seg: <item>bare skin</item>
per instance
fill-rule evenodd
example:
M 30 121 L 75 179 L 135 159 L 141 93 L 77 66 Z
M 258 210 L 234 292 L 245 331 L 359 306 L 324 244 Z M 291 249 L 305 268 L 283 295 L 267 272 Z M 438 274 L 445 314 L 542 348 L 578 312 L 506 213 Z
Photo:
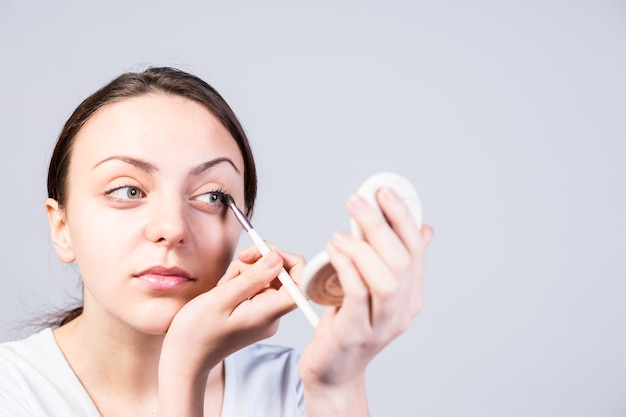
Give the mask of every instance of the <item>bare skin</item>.
M 63 208 L 51 199 L 47 201 L 52 240 L 60 260 L 78 263 L 85 290 L 83 315 L 53 332 L 59 346 L 103 417 L 116 416 L 220 416 L 224 389 L 223 359 L 238 349 L 275 334 L 280 318 L 295 307 L 287 292 L 274 281 L 283 265 L 297 280 L 305 263 L 302 257 L 276 250 L 262 257 L 254 246 L 239 252 L 235 261 L 231 261 L 241 230 L 236 221 L 214 197 L 217 190 L 227 191 L 241 207 L 244 198 L 242 157 L 231 135 L 203 106 L 178 96 L 151 94 L 111 103 L 98 111 L 79 132 L 70 161 L 68 200 Z M 428 225 L 419 229 L 401 200 L 388 188 L 378 192 L 378 201 L 390 224 L 358 196 L 349 199 L 348 210 L 364 232 L 365 240 L 338 233 L 326 247 L 347 295 L 341 308 L 327 309 L 299 364 L 309 416 L 366 416 L 365 370 L 372 357 L 405 330 L 422 305 L 424 252 L 433 235 Z

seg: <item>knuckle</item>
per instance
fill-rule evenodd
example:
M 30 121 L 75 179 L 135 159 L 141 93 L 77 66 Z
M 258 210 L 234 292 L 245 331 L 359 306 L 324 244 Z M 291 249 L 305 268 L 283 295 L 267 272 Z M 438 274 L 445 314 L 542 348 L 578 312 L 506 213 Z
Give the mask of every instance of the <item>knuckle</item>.
M 363 304 L 364 303 L 369 302 L 370 295 L 365 287 L 357 286 L 352 287 L 343 289 L 346 297 L 348 297 L 355 302 L 359 304 Z
M 389 279 L 391 280 L 385 280 L 384 283 L 378 285 L 376 291 L 377 297 L 384 301 L 390 300 L 396 296 L 398 292 L 399 286 L 398 281 Z
M 395 316 L 391 322 L 391 325 L 387 326 L 387 331 L 381 334 L 379 342 L 382 343 L 388 343 L 407 331 L 409 329 L 412 322 L 412 318 L 410 314 L 406 314 L 402 313 Z
M 368 330 L 357 327 L 346 333 L 344 335 L 339 341 L 340 344 L 343 350 L 349 350 L 354 349 L 362 351 L 367 350 L 373 341 L 369 334 Z
M 411 257 L 408 253 L 398 256 L 394 263 L 394 269 L 400 272 L 400 273 L 404 273 L 412 270 L 413 268 L 413 261 Z
M 263 286 L 267 284 L 272 281 L 275 277 L 273 271 L 262 265 L 256 265 L 248 269 L 243 273 L 246 277 L 247 281 L 255 288 L 259 286 Z

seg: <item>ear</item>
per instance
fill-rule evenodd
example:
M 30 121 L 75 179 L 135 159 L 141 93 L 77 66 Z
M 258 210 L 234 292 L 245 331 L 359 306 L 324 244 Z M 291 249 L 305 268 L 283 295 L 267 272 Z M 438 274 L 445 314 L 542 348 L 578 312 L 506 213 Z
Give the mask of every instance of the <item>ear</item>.
M 49 198 L 46 201 L 46 205 L 52 241 L 57 255 L 63 263 L 70 263 L 76 260 L 72 246 L 68 228 L 65 217 L 65 213 L 56 200 Z

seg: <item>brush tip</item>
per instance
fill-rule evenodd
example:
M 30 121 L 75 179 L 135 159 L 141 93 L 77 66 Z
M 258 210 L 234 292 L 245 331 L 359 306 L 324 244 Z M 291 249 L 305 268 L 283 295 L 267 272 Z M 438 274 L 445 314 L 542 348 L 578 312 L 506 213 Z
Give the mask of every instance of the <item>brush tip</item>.
M 224 203 L 229 206 L 233 206 L 235 204 L 234 201 L 234 200 L 231 195 L 224 193 L 222 198 Z
M 239 222 L 244 228 L 246 231 L 250 231 L 252 228 L 252 226 L 247 218 L 243 212 L 239 209 L 235 203 L 233 197 L 227 194 L 224 194 L 223 203 L 227 205 L 232 211 Z

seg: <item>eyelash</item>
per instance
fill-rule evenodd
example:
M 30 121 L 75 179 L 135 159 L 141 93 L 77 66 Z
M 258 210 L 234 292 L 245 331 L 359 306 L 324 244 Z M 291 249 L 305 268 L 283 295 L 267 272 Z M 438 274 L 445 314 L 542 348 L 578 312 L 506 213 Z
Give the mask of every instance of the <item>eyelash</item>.
M 224 205 L 224 201 L 228 192 L 219 186 L 218 188 L 201 194 L 198 196 L 209 194 L 217 195 L 221 198 L 219 204 Z

